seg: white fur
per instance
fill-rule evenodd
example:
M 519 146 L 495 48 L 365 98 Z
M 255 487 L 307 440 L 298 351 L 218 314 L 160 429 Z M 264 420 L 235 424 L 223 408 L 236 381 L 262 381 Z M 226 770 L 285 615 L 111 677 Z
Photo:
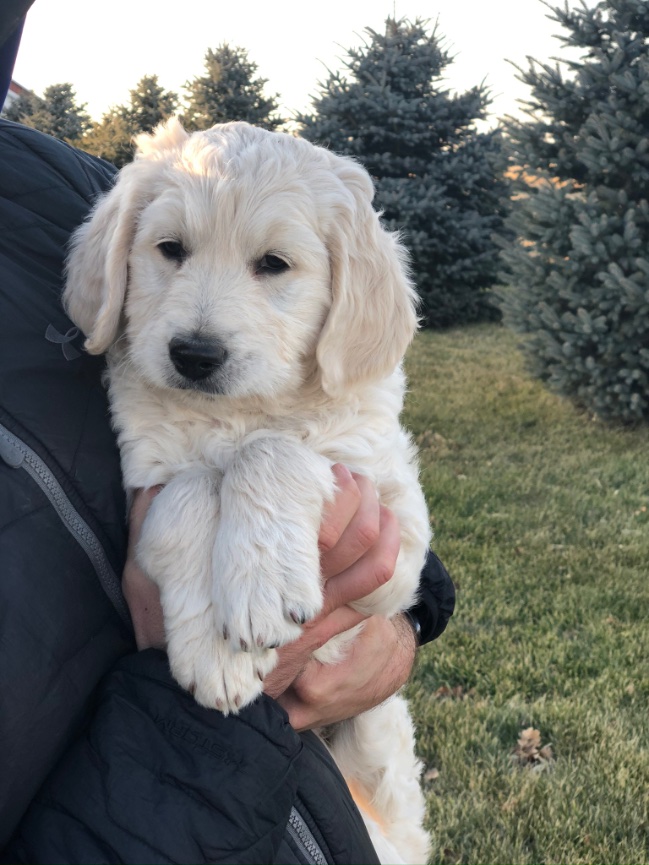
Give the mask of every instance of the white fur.
M 108 352 L 109 388 L 127 490 L 164 483 L 146 518 L 137 554 L 143 566 L 160 587 L 172 674 L 205 705 L 232 713 L 255 698 L 276 661 L 275 647 L 297 638 L 301 621 L 316 616 L 322 605 L 317 539 L 324 504 L 335 495 L 331 464 L 341 462 L 373 479 L 382 501 L 399 519 L 403 536 L 395 576 L 356 607 L 389 617 L 412 604 L 429 541 L 429 526 L 412 444 L 398 423 L 405 385 L 400 362 L 416 328 L 415 299 L 399 241 L 383 229 L 371 203 L 374 188 L 360 165 L 288 135 L 269 133 L 239 122 L 188 135 L 175 119 L 138 141 L 138 153 L 74 238 L 64 299 L 71 318 L 86 332 L 89 353 Z M 338 726 L 330 747 L 347 779 L 367 797 L 382 826 L 368 816 L 368 826 L 385 862 L 423 863 L 428 849 L 412 727 L 404 700 L 397 696 L 380 707 Z M 228 358 L 205 383 L 186 382 L 170 360 L 169 341 L 191 334 L 219 340 Z M 289 263 L 285 271 L 272 274 L 258 264 L 270 253 Z M 163 242 L 181 243 L 188 255 L 180 262 L 161 253 Z M 332 662 L 344 651 L 345 638 L 319 652 Z

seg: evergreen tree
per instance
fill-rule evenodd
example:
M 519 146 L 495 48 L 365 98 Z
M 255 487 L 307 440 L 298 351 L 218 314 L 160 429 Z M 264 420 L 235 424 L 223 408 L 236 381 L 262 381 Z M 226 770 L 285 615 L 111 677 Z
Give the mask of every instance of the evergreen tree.
M 152 76 L 144 76 L 138 83 L 135 89 L 130 91 L 130 103 L 126 108 L 124 113 L 135 133 L 143 132 L 150 132 L 159 124 L 175 113 L 178 108 L 178 95 L 171 91 L 165 91 L 159 83 L 157 74 Z
M 208 49 L 205 58 L 205 75 L 195 78 L 186 84 L 188 95 L 187 105 L 183 120 L 186 127 L 193 130 L 206 129 L 217 123 L 242 120 L 273 131 L 284 122 L 277 114 L 279 95 L 265 96 L 264 89 L 267 79 L 254 77 L 259 66 L 249 60 L 247 51 L 240 47 L 231 47 L 225 42 L 214 50 Z
M 451 94 L 441 78 L 452 58 L 435 30 L 429 33 L 425 21 L 387 19 L 384 34 L 366 28 L 367 40 L 361 48 L 348 50 L 343 72 L 331 72 L 313 101 L 314 113 L 298 117 L 303 137 L 359 159 L 376 181 L 376 203 L 388 228 L 401 230 L 412 255 L 413 273 L 422 301 L 421 315 L 426 326 L 439 327 L 499 316 L 488 291 L 496 282 L 498 254 L 492 235 L 502 228 L 507 188 L 500 169 L 500 134 L 496 131 L 477 133 L 475 122 L 485 118 L 490 99 L 487 89 L 481 84 L 462 94 Z
M 550 65 L 531 60 L 528 70 L 519 70 L 520 78 L 532 88 L 525 119 L 508 121 L 513 164 L 522 168 L 518 199 L 510 225 L 518 240 L 503 253 L 511 289 L 504 297 L 505 319 L 524 336 L 524 348 L 534 372 L 552 386 L 600 415 L 630 421 L 649 417 L 649 5 L 646 0 L 603 0 L 594 7 L 553 8 L 551 17 L 563 27 L 562 43 L 580 51 L 579 59 Z
M 76 104 L 76 94 L 70 83 L 52 85 L 46 88 L 41 98 L 33 94 L 21 97 L 8 108 L 5 116 L 9 119 L 19 122 L 70 143 L 81 137 L 92 124 L 84 105 Z
M 137 132 L 130 120 L 126 106 L 118 106 L 111 109 L 102 116 L 101 120 L 93 124 L 92 128 L 82 139 L 75 143 L 83 150 L 108 161 L 119 168 L 132 161 L 134 154 L 133 137 Z
M 13 122 L 20 123 L 27 125 L 26 121 L 33 113 L 38 106 L 40 99 L 35 94 L 28 92 L 11 101 L 11 103 L 5 103 L 1 113 L 4 118 Z
M 129 104 L 111 108 L 77 144 L 85 150 L 109 161 L 120 168 L 133 159 L 134 152 L 133 137 L 139 133 L 148 132 L 175 112 L 178 106 L 178 96 L 170 91 L 165 91 L 158 82 L 158 76 L 144 76 L 130 93 Z

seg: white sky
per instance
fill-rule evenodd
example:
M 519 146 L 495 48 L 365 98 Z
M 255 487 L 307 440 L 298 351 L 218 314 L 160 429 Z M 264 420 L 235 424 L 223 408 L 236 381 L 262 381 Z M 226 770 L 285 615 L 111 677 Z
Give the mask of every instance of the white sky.
M 50 84 L 70 82 L 95 120 L 111 105 L 128 102 L 129 92 L 144 74 L 157 74 L 163 87 L 182 93 L 184 82 L 202 72 L 204 53 L 224 41 L 247 48 L 250 59 L 258 64 L 258 74 L 268 79 L 267 91 L 279 94 L 284 113 L 308 108 L 318 80 L 327 77 L 325 67 L 337 68 L 345 48 L 361 44 L 361 33 L 367 25 L 382 32 L 385 17 L 396 9 L 397 17 L 439 19 L 439 28 L 457 59 L 446 71 L 451 88 L 462 91 L 486 78 L 495 96 L 492 111 L 496 117 L 516 110 L 516 99 L 527 96 L 527 88 L 518 82 L 507 59 L 526 67 L 526 55 L 542 60 L 565 53 L 553 35 L 561 29 L 546 18 L 548 9 L 538 0 L 323 0 L 322 5 L 306 0 L 242 0 L 226 3 L 216 0 L 67 0 L 36 0 L 29 12 L 14 74 L 15 81 L 40 94 Z

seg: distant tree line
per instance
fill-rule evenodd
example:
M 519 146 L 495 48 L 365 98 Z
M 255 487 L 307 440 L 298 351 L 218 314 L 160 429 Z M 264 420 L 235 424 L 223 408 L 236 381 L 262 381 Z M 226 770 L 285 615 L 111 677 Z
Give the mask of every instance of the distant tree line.
M 508 189 L 504 174 L 500 131 L 479 132 L 476 123 L 486 118 L 491 96 L 483 84 L 463 94 L 452 94 L 443 79 L 452 58 L 436 29 L 429 32 L 424 21 L 387 19 L 385 33 L 368 30 L 364 47 L 348 51 L 343 73 L 332 73 L 326 82 L 319 84 L 311 113 L 291 118 L 302 136 L 360 160 L 375 178 L 376 204 L 389 228 L 400 231 L 411 252 L 413 273 L 421 296 L 421 318 L 425 326 L 440 327 L 500 317 L 491 290 L 497 278 L 499 251 L 492 234 L 503 231 L 503 218 L 507 211 Z M 149 131 L 172 114 L 178 114 L 187 128 L 196 131 L 228 120 L 244 120 L 274 131 L 287 127 L 279 112 L 279 95 L 266 93 L 266 83 L 244 49 L 223 44 L 205 54 L 203 73 L 185 84 L 185 98 L 162 88 L 156 75 L 144 77 L 131 92 L 128 104 L 112 107 L 97 123 L 91 123 L 84 105 L 76 105 L 71 85 L 54 85 L 42 96 L 17 100 L 6 116 L 51 133 L 121 167 L 133 158 L 133 136 Z M 53 97 L 62 91 L 66 101 Z
M 363 46 L 347 50 L 342 69 L 319 83 L 309 112 L 292 116 L 292 125 L 303 137 L 362 161 L 375 181 L 377 206 L 387 227 L 400 232 L 410 251 L 413 275 L 421 297 L 421 319 L 425 327 L 446 327 L 499 318 L 520 333 L 531 370 L 551 386 L 601 416 L 634 422 L 649 419 L 649 4 L 646 0 L 601 0 L 594 6 L 552 8 L 550 16 L 564 29 L 563 44 L 580 50 L 580 59 L 553 64 L 531 60 L 528 69 L 517 71 L 532 93 L 521 118 L 507 118 L 495 129 L 483 128 L 492 97 L 483 83 L 463 93 L 451 93 L 444 78 L 452 57 L 436 27 L 431 30 L 426 21 L 388 18 L 382 34 L 368 28 Z M 150 130 L 175 112 L 192 131 L 230 120 L 245 120 L 271 130 L 287 131 L 287 121 L 279 115 L 279 94 L 270 94 L 245 49 L 223 44 L 205 54 L 204 74 L 186 82 L 184 99 L 162 88 L 156 75 L 144 77 L 131 92 L 128 104 L 113 107 L 94 124 L 68 84 L 52 85 L 39 97 L 22 97 L 7 110 L 6 116 L 45 131 L 121 166 L 133 157 L 132 136 Z
M 84 105 L 76 103 L 76 94 L 70 84 L 58 84 L 47 88 L 42 97 L 31 94 L 17 98 L 3 113 L 9 119 L 36 128 L 107 160 L 120 168 L 133 158 L 133 137 L 142 132 L 149 132 L 173 114 L 179 114 L 188 130 L 199 130 L 230 120 L 242 120 L 271 129 L 278 129 L 285 122 L 278 115 L 278 95 L 266 96 L 264 90 L 267 80 L 256 76 L 257 65 L 248 59 L 247 50 L 224 43 L 215 50 L 208 50 L 205 56 L 205 74 L 188 81 L 185 86 L 186 98 L 182 101 L 176 92 L 165 90 L 160 84 L 157 75 L 145 75 L 131 92 L 128 103 L 111 107 L 98 122 L 92 122 Z

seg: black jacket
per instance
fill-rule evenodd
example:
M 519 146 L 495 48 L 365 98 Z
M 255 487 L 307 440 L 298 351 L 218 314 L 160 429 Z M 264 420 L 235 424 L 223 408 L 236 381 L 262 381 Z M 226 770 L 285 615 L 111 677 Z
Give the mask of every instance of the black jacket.
M 202 708 L 173 682 L 163 652 L 136 653 L 119 583 L 125 554 L 126 521 L 118 455 L 108 419 L 106 396 L 100 382 L 104 362 L 81 352 L 81 337 L 61 309 L 62 267 L 69 233 L 83 220 L 95 196 L 112 185 L 113 167 L 30 129 L 0 120 L 0 843 L 1 861 L 32 863 L 241 862 L 377 862 L 374 852 L 342 777 L 315 735 L 296 735 L 279 705 L 264 696 L 235 717 Z

